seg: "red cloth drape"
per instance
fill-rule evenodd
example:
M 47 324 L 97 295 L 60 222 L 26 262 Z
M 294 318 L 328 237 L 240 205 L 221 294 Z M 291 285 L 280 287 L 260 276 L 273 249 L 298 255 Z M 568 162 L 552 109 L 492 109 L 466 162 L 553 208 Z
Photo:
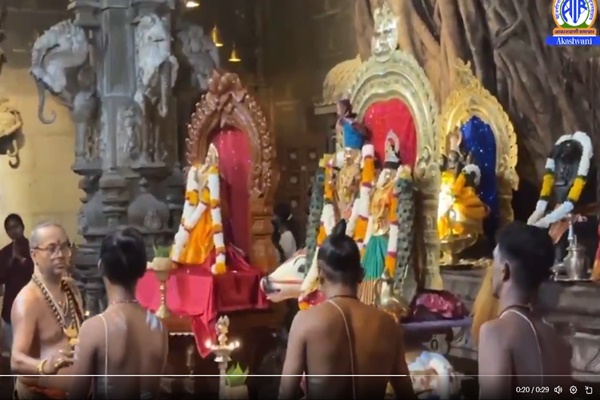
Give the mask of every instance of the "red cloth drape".
M 416 159 L 417 137 L 414 119 L 410 110 L 406 104 L 400 99 L 389 99 L 391 100 L 377 102 L 368 107 L 364 117 L 363 122 L 371 132 L 371 141 L 374 147 L 376 156 L 380 162 L 384 162 L 385 152 L 385 139 L 390 130 L 394 131 L 399 137 L 400 145 L 400 152 L 403 163 L 414 167 Z
M 181 266 L 172 273 L 167 283 L 167 304 L 172 313 L 178 316 L 191 318 L 193 331 L 199 353 L 204 357 L 210 354 L 204 343 L 209 339 L 214 342 L 216 338 L 214 327 L 216 320 L 220 314 L 237 311 L 264 309 L 268 308 L 268 302 L 260 289 L 261 273 L 249 266 L 242 257 L 235 249 L 228 247 L 227 252 L 228 272 L 222 275 L 215 276 L 210 273 L 210 266 L 214 260 L 214 256 L 209 258 L 204 265 Z M 153 271 L 148 270 L 138 283 L 136 290 L 136 296 L 140 304 L 151 311 L 156 311 L 160 305 L 159 282 L 156 278 Z
M 225 239 L 241 249 L 249 255 L 250 245 L 249 192 L 249 179 L 251 172 L 251 150 L 248 134 L 237 129 L 223 129 L 213 136 L 212 142 L 219 154 L 219 164 L 221 179 L 221 201 L 223 209 L 223 224 Z

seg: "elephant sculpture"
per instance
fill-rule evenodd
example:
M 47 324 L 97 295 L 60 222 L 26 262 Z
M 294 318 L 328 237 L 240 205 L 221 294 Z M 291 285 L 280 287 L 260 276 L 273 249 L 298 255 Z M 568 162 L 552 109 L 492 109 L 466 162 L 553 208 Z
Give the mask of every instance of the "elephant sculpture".
M 181 48 L 181 52 L 186 63 L 191 71 L 191 86 L 202 92 L 208 90 L 208 82 L 212 75 L 213 70 L 219 67 L 220 61 L 217 47 L 210 36 L 206 35 L 202 27 L 197 25 L 189 24 L 179 31 L 177 35 Z
M 147 99 L 152 106 L 156 106 L 159 114 L 163 118 L 167 115 L 170 90 L 174 86 L 179 66 L 177 60 L 171 53 L 171 37 L 168 22 L 153 14 L 147 14 L 135 20 L 137 24 L 135 34 L 137 70 L 137 88 L 134 99 L 145 113 L 147 109 Z
M 44 117 L 45 98 L 46 90 L 56 97 L 69 108 L 73 108 L 75 97 L 81 90 L 78 82 L 72 82 L 71 71 L 75 69 L 81 69 L 88 60 L 90 48 L 85 32 L 82 28 L 75 25 L 70 21 L 62 21 L 52 27 L 45 32 L 35 41 L 32 51 L 32 63 L 30 72 L 37 84 L 39 96 L 38 117 L 43 124 L 50 124 L 54 122 L 57 114 L 53 112 L 49 118 Z

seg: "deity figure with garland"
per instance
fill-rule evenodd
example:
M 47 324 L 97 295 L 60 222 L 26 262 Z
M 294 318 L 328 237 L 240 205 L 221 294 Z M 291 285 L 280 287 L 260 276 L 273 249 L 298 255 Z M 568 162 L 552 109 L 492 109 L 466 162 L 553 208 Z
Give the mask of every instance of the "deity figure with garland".
M 591 140 L 586 133 L 579 131 L 572 134 L 563 135 L 556 141 L 551 154 L 546 160 L 545 169 L 540 196 L 534 211 L 528 220 L 528 223 L 542 228 L 549 228 L 549 232 L 556 246 L 556 262 L 561 263 L 566 255 L 567 241 L 567 231 L 572 217 L 581 222 L 583 217 L 593 217 L 596 212 L 596 204 L 595 184 L 587 181 L 595 178 L 595 172 L 591 174 L 593 151 Z
M 375 304 L 379 295 L 380 290 L 377 286 L 378 282 L 383 277 L 389 280 L 395 276 L 397 261 L 397 254 L 400 224 L 401 224 L 399 212 L 402 206 L 399 202 L 399 181 L 403 181 L 405 190 L 412 192 L 412 179 L 410 167 L 402 164 L 399 137 L 391 130 L 386 137 L 385 157 L 383 168 L 379 175 L 370 201 L 368 222 L 362 263 L 365 271 L 365 276 L 359 288 L 359 299 L 367 304 Z M 412 197 L 407 198 L 412 202 Z
M 343 99 L 337 102 L 337 115 L 338 119 L 336 123 L 336 144 L 338 148 L 337 154 L 342 154 L 339 150 L 348 149 L 361 149 L 368 139 L 369 136 L 366 128 L 363 124 L 356 120 L 356 115 L 353 111 L 351 103 L 348 99 Z
M 460 148 L 460 134 L 448 135 L 450 144 L 448 154 L 443 156 L 442 165 L 442 178 L 438 208 L 438 231 L 441 240 L 454 237 L 463 238 L 469 237 L 476 240 L 479 235 L 483 234 L 483 221 L 489 213 L 489 209 L 479 197 L 477 191 L 481 178 L 481 172 L 478 166 L 472 160 L 470 154 L 464 155 Z
M 338 105 L 338 110 L 340 114 L 339 126 L 343 127 L 342 143 L 341 148 L 332 156 L 326 156 L 325 163 L 323 197 L 323 207 L 319 224 L 315 250 L 309 257 L 310 267 L 301 289 L 303 294 L 300 298 L 300 307 L 304 308 L 308 306 L 310 296 L 317 294 L 318 280 L 316 257 L 319 246 L 331 232 L 336 223 L 343 219 L 347 221 L 346 234 L 354 238 L 361 249 L 366 235 L 371 191 L 375 178 L 375 168 L 374 149 L 372 145 L 364 143 L 366 136 L 364 127 L 353 119 L 350 103 L 342 100 Z
M 211 144 L 204 164 L 191 166 L 188 172 L 184 207 L 179 228 L 174 240 L 171 253 L 171 258 L 176 264 L 185 265 L 205 266 L 210 261 L 211 272 L 215 275 L 226 273 L 226 264 L 235 267 L 236 263 L 247 264 L 241 251 L 236 246 L 226 244 L 226 232 L 223 213 L 227 209 L 222 209 L 221 198 L 221 182 L 219 174 L 219 156 L 215 146 Z

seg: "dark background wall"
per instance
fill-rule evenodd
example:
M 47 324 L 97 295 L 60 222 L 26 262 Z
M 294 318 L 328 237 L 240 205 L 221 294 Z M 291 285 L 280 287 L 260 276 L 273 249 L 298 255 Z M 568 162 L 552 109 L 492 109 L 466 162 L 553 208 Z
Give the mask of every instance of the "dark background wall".
M 313 104 L 321 100 L 322 82 L 327 72 L 336 64 L 347 59 L 354 58 L 357 52 L 352 10 L 347 0 L 305 0 L 301 1 L 281 0 L 259 0 L 265 22 L 264 57 L 264 72 L 271 125 L 277 136 L 278 154 L 282 170 L 278 199 L 290 203 L 301 225 L 306 217 L 309 185 L 320 156 L 324 152 L 331 119 L 315 117 Z

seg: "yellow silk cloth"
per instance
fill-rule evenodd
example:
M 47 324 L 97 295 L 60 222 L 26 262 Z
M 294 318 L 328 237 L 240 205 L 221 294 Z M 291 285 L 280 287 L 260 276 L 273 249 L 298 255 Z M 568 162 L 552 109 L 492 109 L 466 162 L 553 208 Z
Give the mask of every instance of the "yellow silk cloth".
M 453 221 L 450 220 L 450 216 L 446 213 L 438 217 L 438 232 L 441 238 L 453 235 L 459 236 L 472 233 L 481 233 L 483 219 L 488 215 L 489 209 L 480 199 L 475 191 L 475 188 L 466 185 L 466 178 L 462 172 L 455 180 L 454 172 L 445 170 L 442 174 L 442 187 L 450 187 L 451 192 L 454 199 L 451 209 L 455 213 L 455 217 Z
M 210 193 L 208 188 L 203 188 L 200 194 L 200 202 L 206 206 L 206 208 L 196 224 L 189 232 L 189 238 L 181 254 L 179 263 L 190 265 L 202 265 L 211 254 L 214 247 L 213 234 L 213 223 L 211 214 Z

